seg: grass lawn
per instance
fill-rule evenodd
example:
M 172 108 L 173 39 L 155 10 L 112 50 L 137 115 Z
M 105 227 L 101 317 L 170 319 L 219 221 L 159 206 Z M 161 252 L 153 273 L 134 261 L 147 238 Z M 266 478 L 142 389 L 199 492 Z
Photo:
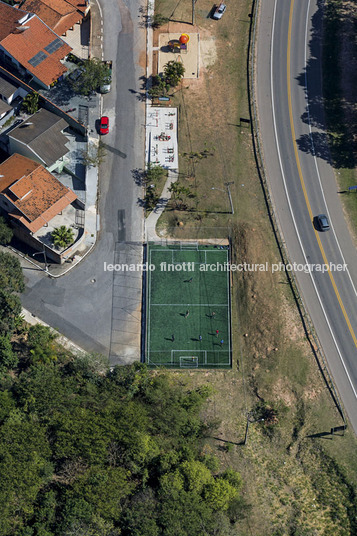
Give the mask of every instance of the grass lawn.
M 185 249 L 153 245 L 148 247 L 148 263 L 156 269 L 147 273 L 147 309 L 146 324 L 147 328 L 146 349 L 146 361 L 149 365 L 156 366 L 190 368 L 231 367 L 230 304 L 230 293 L 229 272 L 224 268 L 228 265 L 229 255 L 228 246 L 207 246 L 201 245 L 196 249 Z M 212 267 L 220 268 L 212 271 Z

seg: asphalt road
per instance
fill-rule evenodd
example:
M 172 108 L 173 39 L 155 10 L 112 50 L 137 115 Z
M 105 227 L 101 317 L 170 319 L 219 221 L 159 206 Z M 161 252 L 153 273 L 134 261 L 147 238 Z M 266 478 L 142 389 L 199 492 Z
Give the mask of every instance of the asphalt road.
M 134 181 L 134 170 L 144 166 L 144 103 L 139 99 L 142 83 L 140 79 L 145 73 L 145 29 L 141 26 L 140 1 L 107 0 L 101 2 L 103 14 L 104 42 L 104 58 L 113 60 L 114 67 L 112 92 L 104 96 L 103 112 L 110 117 L 110 132 L 103 140 L 108 154 L 100 170 L 99 206 L 100 210 L 100 233 L 95 248 L 77 267 L 61 278 L 52 280 L 30 267 L 24 269 L 27 288 L 22 300 L 24 307 L 54 327 L 71 340 L 89 352 L 98 352 L 110 357 L 111 364 L 132 362 L 140 358 L 141 304 L 141 273 L 122 273 L 104 271 L 104 263 L 141 263 L 143 230 L 143 211 L 138 200 L 141 196 L 141 188 Z
M 305 0 L 265 0 L 260 3 L 260 11 L 257 54 L 256 92 L 263 149 L 267 174 L 278 222 L 292 262 L 324 265 L 324 263 L 347 264 L 347 270 L 339 271 L 305 273 L 299 271 L 295 273 L 301 292 L 326 356 L 330 370 L 354 430 L 357 431 L 357 255 L 346 225 L 326 141 L 321 93 L 321 26 L 323 13 L 320 2 Z M 323 234 L 314 228 L 313 219 L 319 213 L 329 214 L 331 230 Z

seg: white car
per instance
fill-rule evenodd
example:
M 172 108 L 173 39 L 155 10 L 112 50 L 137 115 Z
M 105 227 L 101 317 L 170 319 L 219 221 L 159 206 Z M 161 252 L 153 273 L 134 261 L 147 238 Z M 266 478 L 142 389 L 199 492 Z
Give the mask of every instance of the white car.
M 226 10 L 227 6 L 223 3 L 220 3 L 216 8 L 213 15 L 213 19 L 219 20 L 220 19 L 221 19 Z

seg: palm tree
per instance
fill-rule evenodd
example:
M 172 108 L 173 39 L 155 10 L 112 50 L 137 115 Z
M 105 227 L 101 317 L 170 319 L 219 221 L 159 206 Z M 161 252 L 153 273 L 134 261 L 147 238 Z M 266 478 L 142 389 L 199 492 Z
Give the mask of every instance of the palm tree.
M 27 94 L 22 103 L 22 107 L 30 114 L 33 114 L 37 112 L 39 107 L 39 94 L 36 92 L 32 92 Z
M 51 235 L 54 245 L 59 248 L 64 248 L 72 243 L 74 239 L 74 234 L 72 229 L 66 227 L 66 226 L 62 225 L 61 227 L 55 228 Z
M 172 60 L 165 64 L 164 69 L 164 79 L 166 83 L 173 87 L 176 87 L 183 77 L 185 72 L 185 69 L 182 63 L 178 61 Z

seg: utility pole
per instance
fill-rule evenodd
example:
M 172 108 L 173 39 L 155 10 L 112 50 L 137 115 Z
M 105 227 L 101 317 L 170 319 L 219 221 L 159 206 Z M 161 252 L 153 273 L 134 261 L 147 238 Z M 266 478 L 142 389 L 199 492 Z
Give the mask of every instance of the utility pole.
M 232 215 L 234 215 L 234 208 L 230 190 L 229 186 L 232 184 L 234 184 L 234 181 L 230 181 L 232 182 L 228 182 L 224 183 L 226 187 L 226 190 L 216 187 L 211 187 L 211 190 L 219 190 L 223 192 L 227 191 L 226 192 L 227 194 L 229 199 L 231 210 Z
M 233 203 L 230 190 L 230 185 L 235 183 L 233 182 L 235 181 L 233 181 L 225 183 L 225 186 L 226 184 L 229 200 L 230 202 L 232 215 L 234 215 L 234 210 Z
M 36 255 L 43 255 L 44 257 L 45 268 L 45 272 L 48 273 L 48 266 L 46 254 L 45 246 L 43 243 L 43 251 L 41 252 L 36 252 L 32 254 L 32 258 L 33 257 Z
M 192 24 L 194 27 L 195 21 L 195 0 L 192 0 Z

